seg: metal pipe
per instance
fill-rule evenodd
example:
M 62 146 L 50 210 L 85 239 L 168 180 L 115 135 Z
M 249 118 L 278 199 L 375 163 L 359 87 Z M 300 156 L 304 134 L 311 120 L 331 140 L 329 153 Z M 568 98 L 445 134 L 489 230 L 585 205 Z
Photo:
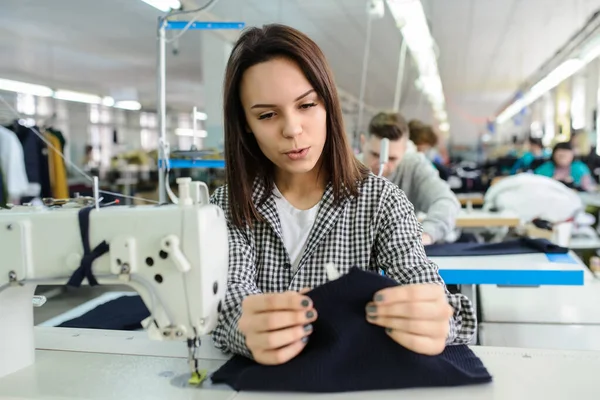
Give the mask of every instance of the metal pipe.
M 166 31 L 165 27 L 166 21 L 162 17 L 159 21 L 157 47 L 158 45 L 157 74 L 157 111 L 159 130 L 159 147 L 158 151 L 159 161 L 159 203 L 162 204 L 166 202 L 166 184 L 167 186 L 166 177 L 168 157 L 166 130 L 166 59 L 165 55 L 166 43 Z
M 393 106 L 393 112 L 399 112 L 399 108 L 401 96 L 401 92 L 404 74 L 407 48 L 406 40 L 403 39 L 402 42 L 400 52 L 398 68 L 397 74 L 397 78 L 395 92 Z
M 197 107 L 195 106 L 193 107 L 192 116 L 193 136 L 193 146 L 194 150 L 196 150 L 200 149 L 199 143 L 199 139 L 197 135 L 197 117 L 196 119 L 197 113 Z
M 361 82 L 359 98 L 359 107 L 357 123 L 356 128 L 356 132 L 360 133 L 362 127 L 364 108 L 365 104 L 364 103 L 368 66 L 370 51 L 372 24 L 373 16 L 367 12 L 368 19 L 367 24 L 366 41 L 364 50 L 362 70 Z

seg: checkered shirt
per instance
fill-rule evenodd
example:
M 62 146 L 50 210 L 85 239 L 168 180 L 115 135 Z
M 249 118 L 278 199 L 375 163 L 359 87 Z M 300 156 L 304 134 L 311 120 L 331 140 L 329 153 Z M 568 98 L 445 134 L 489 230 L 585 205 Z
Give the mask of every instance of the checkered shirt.
M 436 265 L 427 258 L 421 241 L 422 229 L 415 215 L 413 206 L 402 191 L 392 182 L 371 174 L 359 187 L 359 196 L 348 198 L 335 206 L 331 183 L 326 189 L 305 249 L 296 271 L 292 268 L 290 259 L 282 239 L 282 229 L 273 196 L 258 206 L 257 210 L 264 218 L 265 222 L 255 222 L 252 228 L 238 228 L 228 222 L 229 238 L 229 259 L 228 288 L 218 325 L 212 334 L 215 346 L 227 353 L 239 354 L 251 357 L 243 335 L 238 329 L 242 301 L 247 295 L 271 292 L 298 291 L 304 288 L 313 288 L 328 282 L 324 265 L 330 262 L 334 263 L 341 274 L 347 273 L 351 267 L 356 266 L 376 272 L 383 268 L 387 276 L 404 285 L 427 283 L 444 284 Z M 451 294 L 446 290 L 449 303 L 454 309 L 447 344 L 469 343 L 474 334 L 477 326 L 476 316 L 471 302 L 464 296 Z M 217 189 L 211 198 L 211 203 L 221 206 L 229 222 L 227 190 L 226 186 Z M 267 189 L 256 180 L 253 191 L 253 198 L 256 205 Z

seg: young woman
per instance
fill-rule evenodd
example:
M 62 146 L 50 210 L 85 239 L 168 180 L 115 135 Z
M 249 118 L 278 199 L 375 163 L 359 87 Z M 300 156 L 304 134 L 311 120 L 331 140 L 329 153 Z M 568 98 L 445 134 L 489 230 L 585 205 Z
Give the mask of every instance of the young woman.
M 439 354 L 447 344 L 468 342 L 474 333 L 477 321 L 468 298 L 448 293 L 435 265 L 427 259 L 421 241 L 422 232 L 410 203 L 396 185 L 372 174 L 353 156 L 345 134 L 340 105 L 332 73 L 320 48 L 300 31 L 281 25 L 269 25 L 262 28 L 252 28 L 244 32 L 233 49 L 226 70 L 224 90 L 226 186 L 218 189 L 210 200 L 225 211 L 229 227 L 229 275 L 228 290 L 218 325 L 213 334 L 216 346 L 224 351 L 248 356 L 263 364 L 281 364 L 298 355 L 310 339 L 311 323 L 319 317 L 305 291 L 327 282 L 325 263 L 333 262 L 342 274 L 355 265 L 375 272 L 380 268 L 402 285 L 376 293 L 371 303 L 365 305 L 365 320 L 386 329 L 390 339 L 416 352 L 427 354 Z
M 562 142 L 555 145 L 551 156 L 551 160 L 543 164 L 536 169 L 533 173 L 553 178 L 564 183 L 568 186 L 583 191 L 591 191 L 595 190 L 596 186 L 592 177 L 589 168 L 582 162 L 574 159 L 574 152 L 571 144 L 567 142 Z

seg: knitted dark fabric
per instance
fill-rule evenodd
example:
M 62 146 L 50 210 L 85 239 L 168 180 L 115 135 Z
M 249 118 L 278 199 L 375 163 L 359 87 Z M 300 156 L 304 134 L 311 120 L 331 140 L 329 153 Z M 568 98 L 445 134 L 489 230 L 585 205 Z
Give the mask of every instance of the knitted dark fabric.
M 426 246 L 425 250 L 428 257 L 439 257 L 450 256 L 454 257 L 461 256 L 505 255 L 516 254 L 529 254 L 534 253 L 557 254 L 566 254 L 569 250 L 566 248 L 556 245 L 545 239 L 540 239 L 520 238 L 520 239 L 496 243 L 481 244 L 475 243 L 461 243 L 437 244 Z
M 65 322 L 59 325 L 59 327 L 90 329 L 121 330 L 135 330 L 142 329 L 141 321 L 150 316 L 150 312 L 143 302 L 140 296 L 124 296 L 110 301 L 99 306 L 81 316 Z
M 224 383 L 239 391 L 292 392 L 338 392 L 466 385 L 490 382 L 491 377 L 477 356 L 466 345 L 450 346 L 439 356 L 426 356 L 409 351 L 392 340 L 382 328 L 366 322 L 365 306 L 378 290 L 397 285 L 396 281 L 354 267 L 348 274 L 315 289 L 307 294 L 312 299 L 319 316 L 313 324 L 313 331 L 305 348 L 298 356 L 284 364 L 276 366 L 264 366 L 242 356 L 235 356 L 211 376 L 214 383 Z

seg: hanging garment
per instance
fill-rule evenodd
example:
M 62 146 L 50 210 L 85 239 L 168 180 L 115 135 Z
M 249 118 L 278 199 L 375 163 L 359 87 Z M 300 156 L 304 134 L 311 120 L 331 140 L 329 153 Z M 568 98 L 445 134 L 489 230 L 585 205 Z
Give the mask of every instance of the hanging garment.
M 67 181 L 67 175 L 64 160 L 62 157 L 62 147 L 59 138 L 50 133 L 46 133 L 45 136 L 52 146 L 53 147 L 48 147 L 48 151 L 49 173 L 52 192 L 54 198 L 59 199 L 64 199 L 69 198 L 69 193 Z
M 53 128 L 48 128 L 46 131 L 54 136 L 59 139 L 60 145 L 60 149 L 63 154 L 65 153 L 65 149 L 66 141 L 62 132 Z
M 20 198 L 28 193 L 29 182 L 26 170 L 23 148 L 15 133 L 0 125 L 0 165 L 4 174 L 4 188 L 7 193 L 6 202 L 10 202 Z
M 48 149 L 46 143 L 31 129 L 22 125 L 16 124 L 15 128 L 15 132 L 22 145 L 23 149 L 26 171 L 29 182 L 34 182 L 40 184 L 41 188 L 41 197 L 52 197 L 52 190 L 50 182 L 48 155 Z
M 551 254 L 564 254 L 568 253 L 569 249 L 557 245 L 545 239 L 520 238 L 520 239 L 496 243 L 489 243 L 485 244 L 475 243 L 459 243 L 437 244 L 425 246 L 425 250 L 428 257 L 442 257 L 446 256 L 450 257 L 469 256 L 503 255 L 540 253 Z
M 408 350 L 392 340 L 385 332 L 383 328 L 367 322 L 365 308 L 378 290 L 398 285 L 394 280 L 353 267 L 348 274 L 314 289 L 306 295 L 311 297 L 319 318 L 313 323 L 313 331 L 304 350 L 297 356 L 286 363 L 275 366 L 262 365 L 242 356 L 235 356 L 212 375 L 213 383 L 224 383 L 239 391 L 288 392 L 338 392 L 466 385 L 490 382 L 492 378 L 478 357 L 465 345 L 447 346 L 443 353 L 437 356 L 421 355 Z

